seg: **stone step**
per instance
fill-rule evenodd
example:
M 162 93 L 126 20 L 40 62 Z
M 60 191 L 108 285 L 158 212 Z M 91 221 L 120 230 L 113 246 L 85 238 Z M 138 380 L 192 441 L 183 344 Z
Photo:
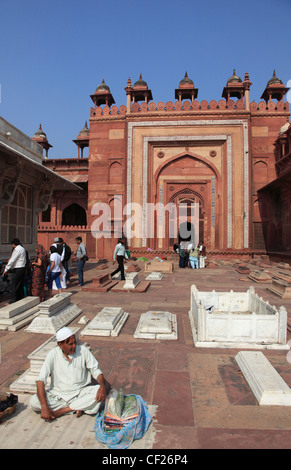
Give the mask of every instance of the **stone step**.
M 291 390 L 262 352 L 246 351 L 241 351 L 236 355 L 235 359 L 258 402 L 261 405 L 291 406 Z

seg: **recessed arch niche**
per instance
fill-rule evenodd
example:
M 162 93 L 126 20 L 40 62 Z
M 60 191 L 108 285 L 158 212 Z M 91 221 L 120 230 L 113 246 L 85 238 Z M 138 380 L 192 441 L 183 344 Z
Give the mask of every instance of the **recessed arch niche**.
M 220 202 L 217 195 L 221 184 L 220 177 L 216 168 L 203 157 L 187 153 L 183 153 L 172 158 L 166 162 L 160 165 L 155 174 L 155 202 L 165 204 L 174 203 L 177 208 L 177 216 L 179 217 L 178 208 L 179 204 L 186 204 L 187 219 L 189 224 L 190 211 L 192 204 L 197 205 L 198 212 L 195 213 L 196 221 L 199 224 L 194 227 L 195 237 L 195 243 L 202 239 L 209 247 L 214 248 L 219 242 L 219 233 L 218 222 L 219 206 Z M 165 240 L 157 240 L 155 247 L 168 249 L 179 239 L 179 229 L 182 222 L 177 221 L 177 229 L 176 240 L 173 240 L 173 233 L 170 229 L 172 221 L 169 216 L 166 221 Z M 193 233 L 193 226 L 191 229 Z

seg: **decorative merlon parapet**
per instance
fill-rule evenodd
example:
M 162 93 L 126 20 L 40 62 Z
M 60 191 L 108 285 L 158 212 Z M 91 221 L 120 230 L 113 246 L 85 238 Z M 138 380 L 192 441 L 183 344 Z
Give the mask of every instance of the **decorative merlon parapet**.
M 165 112 L 163 113 L 183 112 L 187 113 L 191 112 L 195 113 L 199 112 L 228 111 L 237 111 L 254 113 L 259 112 L 277 113 L 282 112 L 289 112 L 289 103 L 281 101 L 276 102 L 270 101 L 267 104 L 264 100 L 258 103 L 254 101 L 249 104 L 250 111 L 247 110 L 243 99 L 225 101 L 224 99 L 218 101 L 214 100 L 209 101 L 203 100 L 201 102 L 195 101 L 192 102 L 188 101 L 183 102 L 179 101 L 174 102 L 170 101 L 165 103 L 161 101 L 156 104 L 153 100 L 149 103 L 143 102 L 141 103 L 135 102 L 131 104 L 131 115 L 137 113 L 150 113 Z M 127 109 L 125 105 L 118 106 L 110 106 L 91 108 L 90 113 L 90 118 L 107 117 L 112 117 L 125 116 L 127 113 Z
M 63 226 L 65 225 L 52 225 L 48 222 L 49 223 L 43 223 L 37 227 L 38 232 L 41 231 L 46 231 L 48 230 L 57 232 L 72 231 L 91 231 L 91 227 L 89 226 L 77 225 L 73 226 L 69 225 Z

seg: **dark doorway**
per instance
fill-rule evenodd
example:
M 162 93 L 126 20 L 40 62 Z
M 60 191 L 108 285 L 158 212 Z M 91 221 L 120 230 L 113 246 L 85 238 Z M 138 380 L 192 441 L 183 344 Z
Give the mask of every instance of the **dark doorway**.
M 82 207 L 75 203 L 73 203 L 64 210 L 62 216 L 62 225 L 65 226 L 86 226 L 87 224 L 87 219 L 86 212 Z

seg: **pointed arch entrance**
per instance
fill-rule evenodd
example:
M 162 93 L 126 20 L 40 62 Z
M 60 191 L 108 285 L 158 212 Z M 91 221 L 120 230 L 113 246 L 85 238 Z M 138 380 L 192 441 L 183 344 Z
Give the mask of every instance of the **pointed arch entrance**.
M 222 236 L 219 232 L 220 208 L 221 201 L 218 195 L 221 190 L 221 178 L 215 167 L 203 158 L 196 155 L 192 155 L 187 152 L 173 157 L 158 168 L 155 174 L 155 203 L 162 203 L 165 207 L 170 204 L 174 205 L 177 210 L 168 213 L 165 222 L 165 238 L 162 240 L 157 237 L 153 245 L 155 249 L 172 249 L 173 245 L 180 239 L 187 239 L 192 237 L 195 244 L 202 240 L 210 250 L 218 247 Z M 176 231 L 173 235 L 173 230 L 170 230 L 173 226 L 175 215 L 176 217 Z M 180 212 L 181 205 L 184 209 Z
M 204 202 L 202 196 L 196 192 L 187 187 L 181 190 L 170 198 L 170 203 L 174 203 L 177 209 L 176 232 L 177 230 L 178 238 L 177 236 L 179 242 L 184 241 L 197 245 L 200 240 L 204 240 Z M 177 239 L 172 238 L 169 232 L 169 245 L 173 246 Z

